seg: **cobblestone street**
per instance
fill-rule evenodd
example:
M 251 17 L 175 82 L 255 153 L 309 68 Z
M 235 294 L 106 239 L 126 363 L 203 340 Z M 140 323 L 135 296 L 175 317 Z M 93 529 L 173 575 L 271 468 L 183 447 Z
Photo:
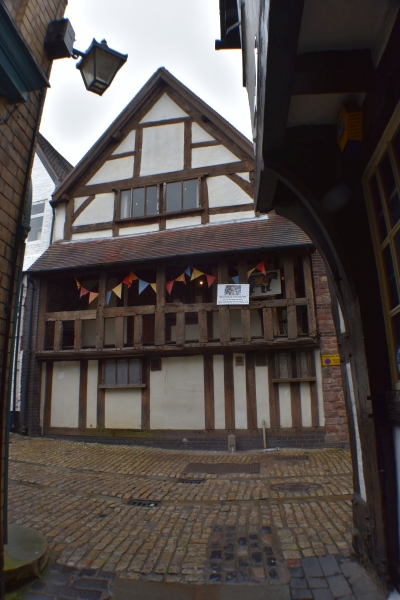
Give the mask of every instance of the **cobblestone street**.
M 163 450 L 153 448 L 91 444 L 12 436 L 10 450 L 9 521 L 35 528 L 46 536 L 52 552 L 52 566 L 43 579 L 33 584 L 25 594 L 25 599 L 78 598 L 132 597 L 115 591 L 122 582 L 131 583 L 137 591 L 146 582 L 176 584 L 181 597 L 164 585 L 162 598 L 200 598 L 200 584 L 207 584 L 207 597 L 230 584 L 232 590 L 247 585 L 248 598 L 281 598 L 328 600 L 332 598 L 378 600 L 385 597 L 353 559 L 351 546 L 352 512 L 351 504 L 352 478 L 350 455 L 346 449 L 258 451 L 235 453 Z

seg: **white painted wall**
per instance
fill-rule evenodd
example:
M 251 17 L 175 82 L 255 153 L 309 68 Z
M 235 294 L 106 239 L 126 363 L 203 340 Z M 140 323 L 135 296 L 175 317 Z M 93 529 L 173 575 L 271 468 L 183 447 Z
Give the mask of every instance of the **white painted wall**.
M 245 364 L 241 365 L 236 365 L 236 357 L 238 356 L 242 357 L 244 354 L 233 354 L 233 368 L 234 390 L 235 418 L 235 429 L 247 429 L 247 409 L 246 386 L 246 369 Z
M 89 360 L 88 363 L 87 390 L 87 413 L 86 417 L 87 421 L 87 428 L 97 428 L 97 400 L 98 378 L 98 361 L 94 360 Z
M 55 361 L 53 365 L 52 394 L 51 415 L 51 427 L 64 427 L 77 428 L 79 416 L 79 393 L 80 371 L 80 361 Z
M 211 208 L 240 205 L 254 202 L 252 198 L 246 194 L 242 188 L 226 176 L 217 176 L 215 177 L 208 177 L 207 179 L 209 206 Z
M 91 224 L 96 223 L 108 222 L 113 220 L 114 210 L 114 193 L 107 193 L 97 194 L 94 198 L 73 223 L 74 226 Z
M 201 216 L 190 216 L 192 217 L 187 217 L 172 219 L 166 219 L 166 229 L 173 229 L 177 228 L 197 226 L 201 225 Z
M 245 172 L 241 173 L 237 173 L 237 175 L 243 179 L 248 182 L 250 182 L 250 173 L 248 172 Z
M 214 381 L 214 403 L 215 425 L 215 429 L 225 429 L 225 406 L 224 373 L 224 357 L 221 355 L 213 355 Z
M 188 114 L 181 109 L 165 92 L 158 101 L 154 105 L 150 110 L 142 119 L 140 123 L 154 122 L 163 120 L 188 117 Z
M 251 219 L 254 219 L 255 215 L 254 216 L 254 211 L 243 211 L 239 212 L 233 212 L 224 214 L 220 214 L 210 215 L 209 220 L 210 224 L 214 224 L 227 222 L 238 221 L 243 221 Z
M 143 132 L 142 151 L 140 176 L 145 176 L 155 174 L 182 170 L 184 163 L 184 123 L 174 124 L 144 128 Z
M 136 131 L 134 130 L 130 132 L 129 132 L 127 136 L 125 138 L 118 146 L 111 155 L 116 155 L 121 154 L 127 152 L 131 152 L 135 151 L 135 145 Z
M 279 395 L 280 419 L 280 424 L 282 428 L 288 428 L 292 427 L 291 399 L 290 388 L 290 383 L 278 383 Z
M 88 198 L 88 196 L 84 196 L 86 197 L 80 197 L 74 198 L 74 212 L 76 212 L 80 207 Z
M 119 230 L 119 236 L 123 236 L 135 234 L 139 234 L 153 232 L 159 230 L 159 223 L 148 223 L 150 224 L 136 225 L 125 227 L 121 227 Z
M 310 387 L 310 382 L 301 382 L 300 385 L 301 409 L 302 426 L 307 427 L 311 427 L 312 425 L 311 396 Z
M 78 233 L 73 233 L 71 237 L 72 241 L 82 241 L 90 239 L 96 239 L 112 237 L 112 229 L 108 229 L 106 230 L 94 231 Z
M 41 434 L 43 434 L 44 418 L 45 399 L 46 395 L 46 363 L 42 361 L 41 372 L 41 382 L 40 403 L 41 401 L 40 410 L 40 422 Z
M 65 208 L 65 204 L 58 204 L 55 208 L 55 219 L 53 231 L 53 241 L 56 241 L 64 239 L 64 234 L 65 212 L 66 214 Z
M 117 181 L 133 178 L 134 160 L 134 156 L 125 157 L 106 161 L 95 174 L 87 183 L 87 185 L 91 185 L 109 182 L 110 181 Z
M 215 138 L 212 136 L 207 132 L 200 126 L 197 123 L 193 122 L 192 125 L 192 143 L 198 143 L 211 141 L 215 141 Z
M 262 428 L 262 422 L 265 420 L 266 428 L 270 428 L 270 417 L 269 394 L 268 366 L 260 366 L 255 366 L 256 392 L 257 420 L 257 427 Z
M 202 356 L 195 356 L 191 357 L 180 357 L 162 358 L 162 371 L 150 371 L 150 421 L 151 429 L 204 429 L 205 425 L 204 390 L 204 369 Z
M 241 160 L 223 145 L 216 145 L 214 146 L 210 146 L 192 149 L 192 167 L 195 168 L 204 166 L 208 166 L 231 163 L 240 161 Z
M 141 429 L 141 389 L 136 389 L 105 389 L 105 427 L 111 429 Z

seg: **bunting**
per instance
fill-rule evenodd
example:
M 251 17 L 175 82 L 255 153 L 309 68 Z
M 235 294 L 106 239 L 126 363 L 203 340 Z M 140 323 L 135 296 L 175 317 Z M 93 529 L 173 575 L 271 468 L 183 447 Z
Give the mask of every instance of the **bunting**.
M 231 277 L 232 281 L 236 284 L 239 284 L 239 276 L 235 276 Z
M 209 289 L 213 283 L 216 279 L 216 277 L 211 275 L 206 274 L 207 284 Z
M 166 282 L 166 290 L 169 295 L 171 295 L 173 287 L 175 280 L 171 280 L 173 281 Z
M 89 294 L 89 290 L 88 290 L 82 286 L 80 286 L 80 295 L 79 297 L 81 298 L 87 294 Z
M 112 291 L 111 290 L 106 292 L 106 298 L 105 305 L 107 306 L 109 303 L 112 295 Z
M 156 284 L 157 283 L 150 283 L 150 285 L 154 291 L 156 293 L 157 293 Z
M 99 294 L 95 292 L 89 292 L 89 297 L 88 304 L 89 304 L 98 297 Z
M 191 268 L 190 266 L 186 268 L 184 272 L 184 273 L 190 277 L 191 275 Z
M 139 280 L 139 289 L 138 291 L 139 295 L 149 286 L 149 282 L 144 281 L 140 279 Z
M 81 286 L 80 282 L 76 279 L 75 278 L 76 285 L 79 290 L 81 287 Z
M 180 281 L 186 284 L 185 273 L 185 272 L 183 273 L 178 277 L 173 281 Z
M 120 283 L 111 290 L 114 292 L 120 299 L 122 295 L 122 283 Z
M 265 275 L 266 275 L 265 262 L 266 261 L 261 261 L 255 268 L 255 270 L 257 270 L 261 272 Z
M 247 273 L 247 277 L 249 278 L 252 273 L 257 269 L 255 268 L 250 269 Z
M 204 273 L 195 268 L 194 267 L 192 273 L 190 281 L 191 279 L 191 281 L 196 279 L 204 274 Z

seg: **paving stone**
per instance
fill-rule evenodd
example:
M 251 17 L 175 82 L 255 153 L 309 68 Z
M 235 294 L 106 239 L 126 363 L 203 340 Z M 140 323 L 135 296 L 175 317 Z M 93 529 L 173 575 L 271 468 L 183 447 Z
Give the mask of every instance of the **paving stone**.
M 271 547 L 267 546 L 263 548 L 264 553 L 268 556 L 272 556 L 273 554 L 273 549 Z
M 210 555 L 211 560 L 221 560 L 221 551 L 219 550 L 215 550 L 211 552 L 211 557 Z
M 52 600 L 54 597 L 54 595 L 51 595 L 51 596 L 39 593 L 38 594 L 29 592 L 24 595 L 24 600 Z
M 332 555 L 328 555 L 319 558 L 319 561 L 325 576 L 332 576 L 341 573 L 341 570 L 337 562 L 335 557 Z
M 311 590 L 307 589 L 291 589 L 291 596 L 292 600 L 313 600 L 313 596 Z
M 340 567 L 343 574 L 348 578 L 352 576 L 356 576 L 365 572 L 363 568 L 357 562 L 353 561 L 347 561 L 345 562 L 341 562 Z
M 46 583 L 43 581 L 35 581 L 31 586 L 31 591 L 36 591 L 38 592 L 42 590 L 46 587 Z
M 234 544 L 230 543 L 224 546 L 224 550 L 227 552 L 232 552 L 233 550 L 233 545 Z
M 262 562 L 262 555 L 260 552 L 256 552 L 251 554 L 252 559 L 255 564 L 261 564 Z
M 238 540 L 238 545 L 241 546 L 246 546 L 247 544 L 247 538 L 245 537 L 240 537 Z
M 315 578 L 309 577 L 311 578 L 307 578 L 309 587 L 312 589 L 319 588 L 327 588 L 329 587 L 327 582 L 325 578 Z
M 323 573 L 318 559 L 317 557 L 311 557 L 307 558 L 303 558 L 301 562 L 305 573 L 306 573 L 307 577 L 322 577 Z
M 107 590 L 108 588 L 108 582 L 106 581 L 97 579 L 79 578 L 73 582 L 73 587 L 79 589 L 86 589 Z
M 331 591 L 334 598 L 339 598 L 342 596 L 348 595 L 352 593 L 352 591 L 349 586 L 348 583 L 343 575 L 335 575 L 331 577 L 327 577 L 327 581 Z
M 86 590 L 82 590 L 79 596 L 80 600 L 106 600 L 109 598 L 109 594 L 105 594 L 103 591 L 99 590 L 89 589 L 84 589 Z
M 292 567 L 288 569 L 292 577 L 303 577 L 304 575 L 304 573 L 302 569 L 298 567 Z
M 209 581 L 215 583 L 219 583 L 221 580 L 221 574 L 217 573 L 210 574 Z
M 315 589 L 312 591 L 313 595 L 313 599 L 316 600 L 334 600 L 334 597 L 329 589 Z
M 225 556 L 225 560 L 228 561 L 233 561 L 234 559 L 234 554 L 232 553 L 226 553 Z
M 302 589 L 306 589 L 309 587 L 305 578 L 300 578 L 292 577 L 290 581 L 290 587 L 293 588 Z
M 45 581 L 50 583 L 63 584 L 67 584 L 69 580 L 70 576 L 64 573 L 56 572 L 49 572 L 45 577 Z
M 267 566 L 270 567 L 275 567 L 276 565 L 276 559 L 274 558 L 269 557 L 265 560 L 267 561 Z
M 245 568 L 249 567 L 249 561 L 244 559 L 239 559 L 238 564 L 240 568 Z

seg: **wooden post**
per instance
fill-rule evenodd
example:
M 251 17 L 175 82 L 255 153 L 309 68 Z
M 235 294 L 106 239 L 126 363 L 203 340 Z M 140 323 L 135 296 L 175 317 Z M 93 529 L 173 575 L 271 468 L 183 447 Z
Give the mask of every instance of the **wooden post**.
M 185 313 L 184 311 L 180 311 L 176 313 L 176 344 L 179 345 L 184 345 L 185 343 Z
M 79 414 L 78 425 L 80 429 L 86 429 L 87 423 L 87 393 L 88 371 L 88 360 L 80 360 L 80 372 L 79 395 Z
M 203 211 L 201 217 L 201 223 L 206 225 L 209 221 L 209 204 L 208 189 L 208 185 L 206 176 L 202 176 L 199 181 L 200 189 L 199 194 L 200 192 L 201 205 L 204 210 Z
M 65 204 L 65 210 L 64 233 L 64 240 L 71 240 L 72 236 L 72 230 L 71 232 L 74 212 L 74 201 L 73 199 L 69 199 Z
M 299 428 L 302 426 L 301 404 L 300 387 L 300 382 L 291 382 L 290 385 L 291 403 L 292 423 L 292 427 Z
M 118 316 L 116 317 L 115 318 L 115 347 L 120 349 L 124 347 L 124 317 L 122 316 Z
M 267 341 L 273 341 L 274 337 L 272 323 L 272 310 L 274 309 L 268 308 L 264 308 L 263 311 L 263 317 L 264 335 L 264 339 Z
M 98 362 L 98 378 L 97 401 L 97 429 L 105 429 L 105 389 L 100 387 L 103 382 L 103 365 L 101 361 Z
M 45 315 L 47 307 L 47 297 L 48 285 L 47 280 L 42 277 L 40 284 L 40 301 L 38 315 L 38 322 L 37 345 L 37 351 L 43 351 L 45 343 Z
M 165 313 L 164 309 L 165 305 L 165 269 L 163 265 L 157 267 L 156 282 L 157 298 L 156 302 L 155 323 L 155 346 L 165 345 L 166 326 L 165 325 Z
M 234 392 L 233 365 L 233 354 L 229 353 L 224 355 L 224 383 L 225 405 L 225 425 L 226 429 L 235 429 L 235 415 Z
M 55 321 L 55 325 L 54 344 L 54 351 L 58 351 L 62 350 L 63 338 L 63 321 Z
M 204 391 L 205 413 L 205 429 L 215 429 L 215 418 L 214 395 L 214 383 L 213 360 L 213 355 L 207 354 L 204 357 Z
M 285 287 L 286 291 L 286 299 L 290 299 L 294 300 L 296 296 L 294 279 L 293 258 L 291 257 L 285 257 L 284 260 Z M 288 339 L 292 340 L 297 338 L 297 324 L 296 307 L 293 303 L 287 306 L 287 327 Z
M 220 306 L 219 311 L 220 340 L 222 343 L 227 343 L 231 341 L 230 315 L 228 306 Z M 227 263 L 224 261 L 218 263 L 218 284 L 228 283 L 228 270 Z
M 142 403 L 141 426 L 142 430 L 150 429 L 150 358 L 144 358 L 142 366 L 145 386 L 142 390 Z
M 138 315 L 134 315 L 134 339 L 133 339 L 135 348 L 136 347 L 141 347 L 142 345 L 142 339 L 143 321 L 142 316 L 143 315 L 139 314 Z
M 248 282 L 247 270 L 248 270 L 247 260 L 241 259 L 238 263 L 238 267 L 239 283 L 242 284 L 247 284 Z
M 246 355 L 246 385 L 247 425 L 248 429 L 257 429 L 257 416 L 256 393 L 255 364 L 255 354 L 252 352 L 248 352 Z
M 51 425 L 51 414 L 52 392 L 53 368 L 53 362 L 46 362 L 45 396 L 45 400 L 43 422 L 43 428 L 45 432 Z
M 82 320 L 77 318 L 74 322 L 74 351 L 80 351 L 82 348 Z
M 307 301 L 307 306 L 308 328 L 310 337 L 316 337 L 317 333 L 316 318 L 315 311 L 314 294 L 313 287 L 312 274 L 310 262 L 310 257 L 307 255 L 303 257 L 303 269 L 305 289 Z
M 204 310 L 200 310 L 198 313 L 199 338 L 199 343 L 207 343 L 208 341 L 208 337 L 207 316 L 207 312 Z
M 113 220 L 112 233 L 113 237 L 117 237 L 119 234 L 119 226 L 116 222 L 116 220 L 120 218 L 120 208 L 121 194 L 121 190 L 115 190 L 114 205 Z
M 96 325 L 96 349 L 102 349 L 104 344 L 104 311 L 106 292 L 106 288 L 107 276 L 105 273 L 101 273 L 99 280 L 99 288 L 98 303 Z

